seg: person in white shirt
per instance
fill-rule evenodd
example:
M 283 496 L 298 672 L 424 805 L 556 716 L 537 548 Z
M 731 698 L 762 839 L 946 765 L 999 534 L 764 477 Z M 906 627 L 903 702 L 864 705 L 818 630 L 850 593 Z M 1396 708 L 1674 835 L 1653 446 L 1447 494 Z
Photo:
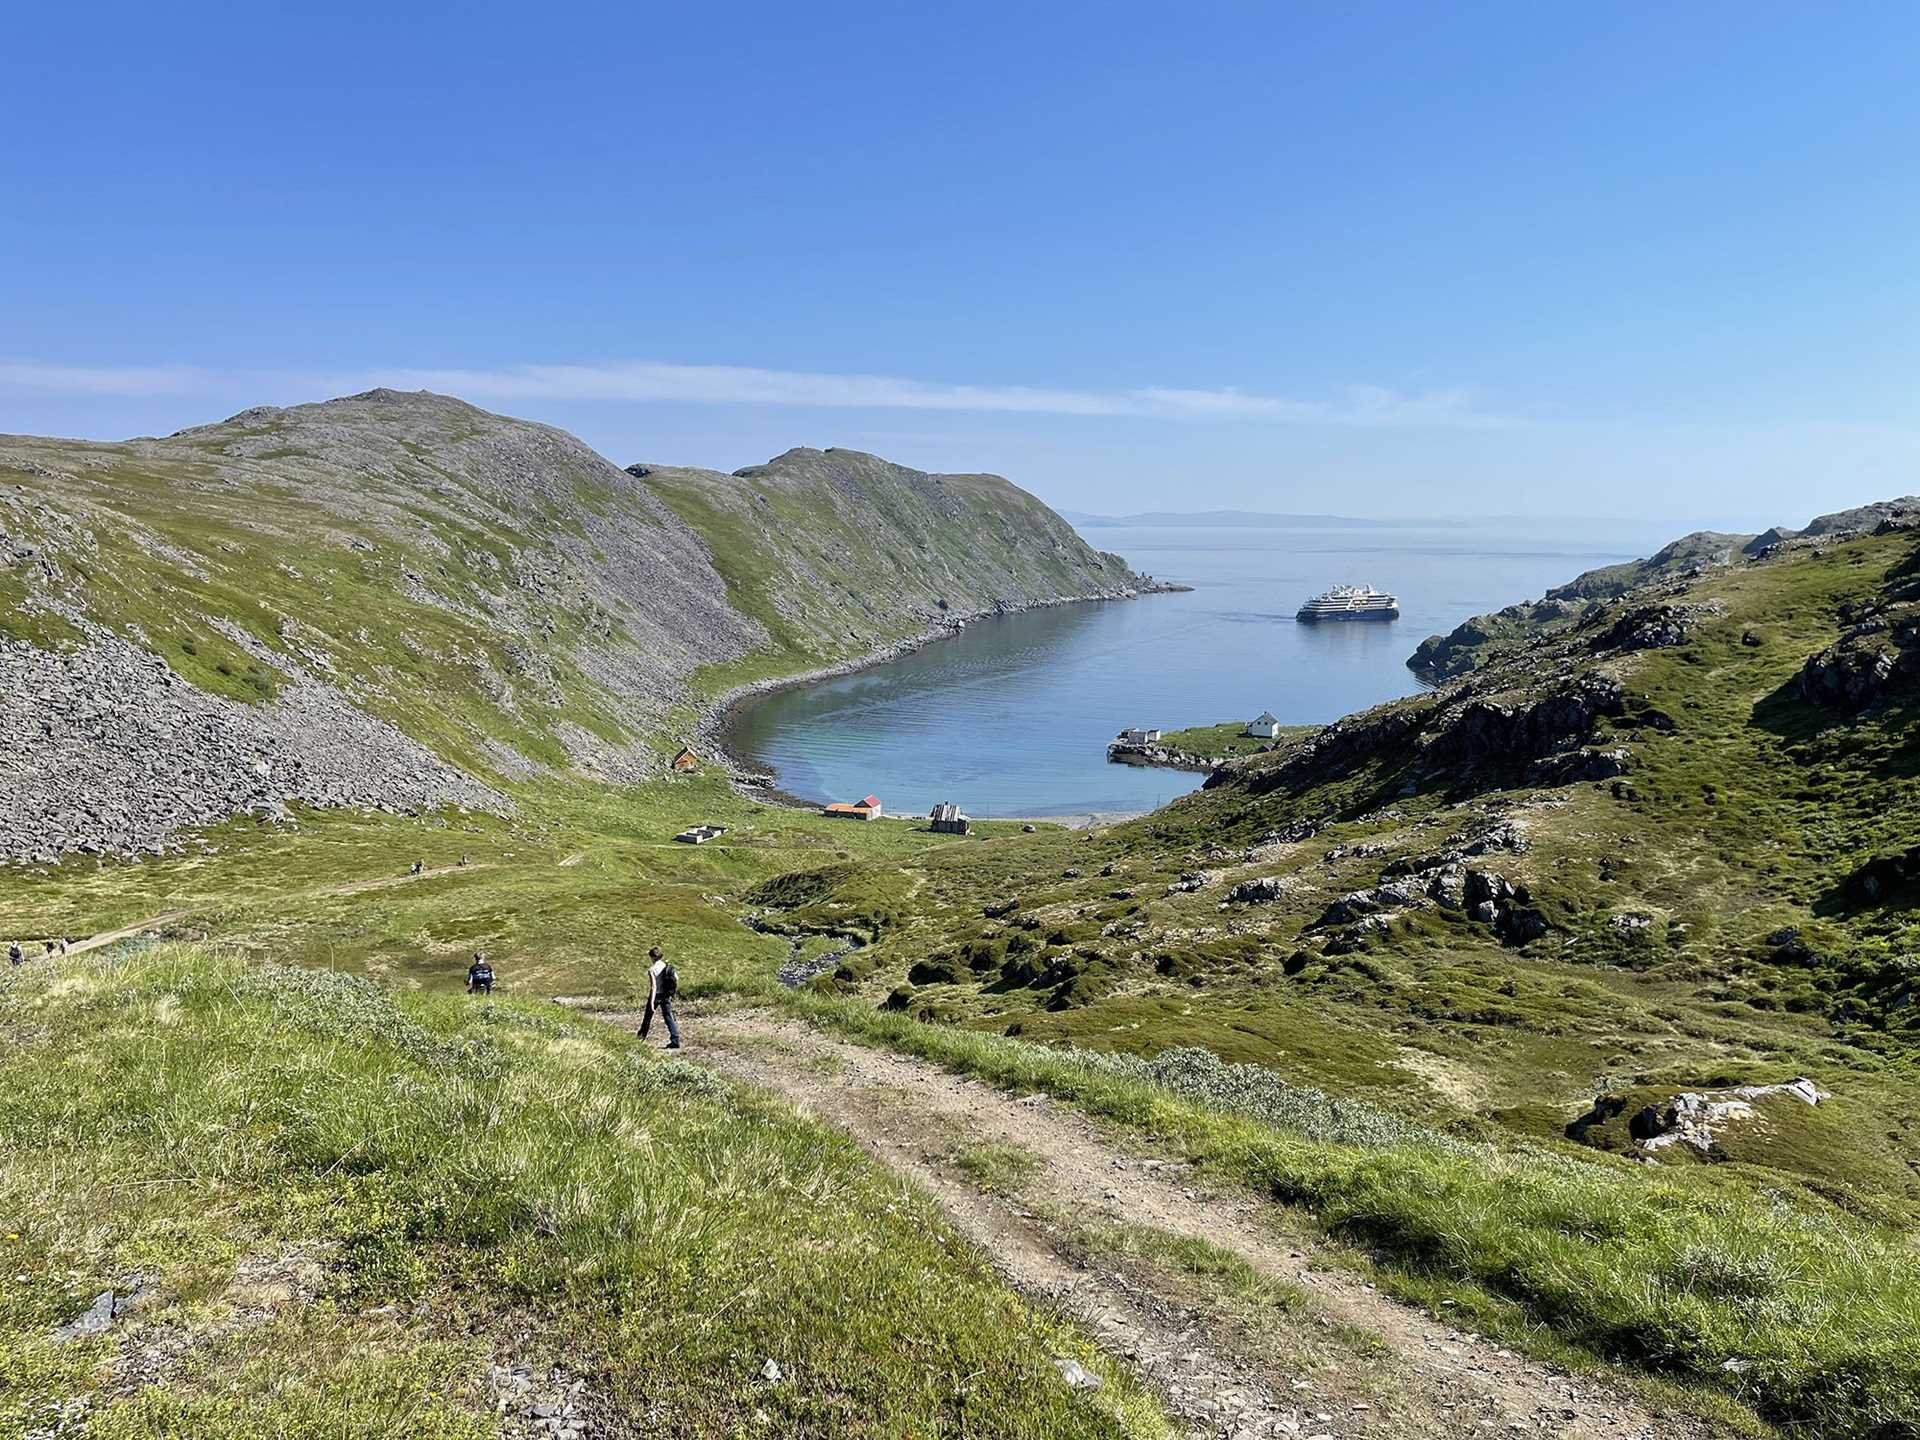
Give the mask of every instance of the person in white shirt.
M 666 961 L 662 950 L 656 946 L 648 952 L 651 963 L 649 971 L 650 988 L 648 1001 L 638 1033 L 641 1038 L 647 1038 L 656 1011 L 665 1022 L 670 1038 L 666 1049 L 673 1050 L 681 1048 L 681 1038 L 672 1004 L 677 992 L 677 975 L 672 965 Z

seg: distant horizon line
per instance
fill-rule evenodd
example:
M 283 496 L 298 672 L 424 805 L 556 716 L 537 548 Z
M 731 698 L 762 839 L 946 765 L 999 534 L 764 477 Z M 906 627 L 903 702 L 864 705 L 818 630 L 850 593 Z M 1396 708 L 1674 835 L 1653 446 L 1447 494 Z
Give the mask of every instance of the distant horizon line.
M 1110 515 L 1058 507 L 1055 512 L 1075 527 L 1106 528 L 1206 528 L 1210 522 L 1254 524 L 1278 528 L 1282 525 L 1329 527 L 1344 525 L 1386 528 L 1412 527 L 1467 528 L 1479 524 L 1513 522 L 1596 524 L 1616 526 L 1657 525 L 1655 519 L 1633 519 L 1629 517 L 1549 513 L 1477 514 L 1471 517 L 1414 515 L 1391 517 L 1366 516 L 1313 512 L 1284 512 L 1235 509 L 1177 512 L 1149 511 Z

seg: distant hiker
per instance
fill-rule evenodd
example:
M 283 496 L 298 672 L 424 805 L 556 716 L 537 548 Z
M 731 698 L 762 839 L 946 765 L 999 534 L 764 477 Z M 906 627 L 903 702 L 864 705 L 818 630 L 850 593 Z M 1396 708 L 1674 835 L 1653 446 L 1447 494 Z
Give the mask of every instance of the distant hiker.
M 467 855 L 463 854 L 459 857 L 458 865 L 463 868 L 468 865 L 468 859 Z
M 475 952 L 467 974 L 467 992 L 472 993 L 478 992 L 490 995 L 494 982 L 494 972 L 482 953 Z
M 54 939 L 49 939 L 44 942 L 44 947 L 45 955 L 49 958 L 54 957 L 58 949 L 58 944 Z
M 24 962 L 24 955 L 20 944 L 16 941 L 10 943 L 8 955 L 10 965 L 17 966 Z
M 70 941 L 64 937 L 59 941 L 59 952 L 62 957 L 67 956 Z
M 641 1038 L 647 1038 L 656 1011 L 661 1015 L 667 1027 L 670 1039 L 667 1049 L 681 1049 L 681 1039 L 673 1009 L 672 1002 L 677 994 L 677 975 L 672 965 L 665 960 L 662 950 L 656 946 L 650 950 L 650 988 L 648 1001 L 638 1033 Z
M 411 864 L 409 874 L 416 877 L 422 874 L 423 870 L 423 861 L 417 860 Z

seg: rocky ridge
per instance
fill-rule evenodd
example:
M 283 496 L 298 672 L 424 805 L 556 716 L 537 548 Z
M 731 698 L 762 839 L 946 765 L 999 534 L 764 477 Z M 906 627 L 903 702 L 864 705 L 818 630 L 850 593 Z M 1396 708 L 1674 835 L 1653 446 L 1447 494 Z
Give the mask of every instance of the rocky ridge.
M 227 815 L 297 801 L 413 812 L 454 803 L 499 810 L 512 786 L 565 771 L 628 782 L 659 773 L 672 717 L 701 702 L 705 671 L 753 656 L 782 674 L 857 665 L 978 616 L 1072 599 L 1132 596 L 1152 583 L 1090 547 L 1040 502 L 995 476 L 934 476 L 852 452 L 795 451 L 737 475 L 656 466 L 621 470 L 560 430 L 491 414 L 449 397 L 379 390 L 317 405 L 254 408 L 219 424 L 115 444 L 0 436 L 0 683 L 14 712 L 40 720 L 0 762 L 0 808 L 13 822 L 0 859 L 43 861 L 67 852 L 148 853 Z
M 1882 524 L 1909 524 L 1920 518 L 1920 496 L 1909 496 L 1818 516 L 1799 531 L 1778 526 L 1758 535 L 1700 532 L 1677 539 L 1645 559 L 1593 570 L 1548 591 L 1540 600 L 1513 605 L 1493 613 L 1471 617 L 1446 635 L 1429 636 L 1410 656 L 1406 665 L 1424 680 L 1437 684 L 1463 675 L 1499 651 L 1516 647 L 1543 630 L 1578 622 L 1592 614 L 1595 608 L 1663 578 L 1686 578 L 1719 567 L 1772 556 L 1787 544 L 1808 545 L 1870 530 Z M 1643 627 L 1662 622 L 1684 627 L 1690 617 L 1647 615 L 1632 622 Z

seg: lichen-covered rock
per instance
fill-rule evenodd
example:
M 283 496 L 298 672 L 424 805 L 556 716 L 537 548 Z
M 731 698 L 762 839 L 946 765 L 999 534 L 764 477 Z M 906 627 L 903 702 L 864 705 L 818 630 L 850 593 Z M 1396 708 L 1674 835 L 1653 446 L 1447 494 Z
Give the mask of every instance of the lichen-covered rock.
M 1226 899 L 1230 903 L 1270 903 L 1282 898 L 1288 890 L 1285 878 L 1280 876 L 1264 876 L 1237 883 L 1229 889 Z
M 1836 643 L 1806 660 L 1797 684 L 1802 697 L 1825 708 L 1853 712 L 1867 708 L 1883 698 L 1896 684 L 1908 684 L 1920 676 L 1920 603 L 1896 607 L 1857 625 Z
M 1592 649 L 1629 651 L 1678 647 L 1691 639 L 1702 620 L 1724 614 L 1725 606 L 1717 602 L 1695 604 L 1659 604 L 1635 607 L 1622 614 L 1609 629 L 1590 643 Z
M 1717 1133 L 1731 1124 L 1754 1119 L 1757 1105 L 1775 1098 L 1816 1106 L 1831 1096 L 1804 1076 L 1782 1084 L 1736 1087 L 1723 1090 L 1680 1093 L 1664 1104 L 1644 1106 L 1629 1122 L 1630 1133 L 1644 1151 L 1654 1152 L 1675 1144 L 1686 1144 L 1703 1153 L 1711 1152 Z
M 1548 756 L 1534 762 L 1527 773 L 1532 783 L 1554 786 L 1612 779 L 1627 774 L 1633 766 L 1633 753 L 1624 746 L 1575 749 Z

